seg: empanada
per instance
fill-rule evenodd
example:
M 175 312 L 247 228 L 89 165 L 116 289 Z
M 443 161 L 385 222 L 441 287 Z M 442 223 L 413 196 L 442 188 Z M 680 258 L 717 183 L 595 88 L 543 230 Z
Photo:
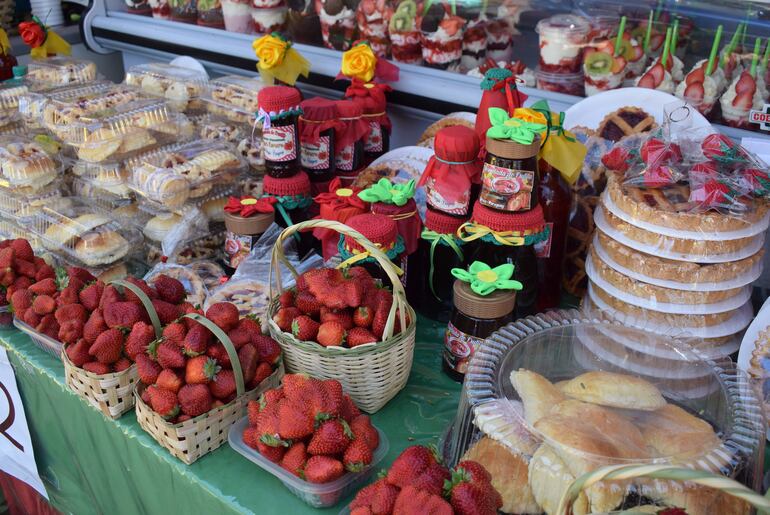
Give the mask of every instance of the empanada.
M 592 371 L 580 375 L 568 382 L 561 390 L 568 396 L 586 402 L 612 407 L 652 411 L 665 406 L 666 402 L 658 389 L 652 384 L 645 380 L 634 376 L 603 371 Z

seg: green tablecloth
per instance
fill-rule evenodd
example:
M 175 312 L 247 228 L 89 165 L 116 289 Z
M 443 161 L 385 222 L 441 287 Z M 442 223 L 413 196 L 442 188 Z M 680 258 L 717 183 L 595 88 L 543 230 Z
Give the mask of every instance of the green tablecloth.
M 316 511 L 291 494 L 280 481 L 236 453 L 226 444 L 189 466 L 174 458 L 139 427 L 132 411 L 116 421 L 108 419 L 65 387 L 61 361 L 37 348 L 27 336 L 15 330 L 0 331 L 0 341 L 8 348 L 25 408 L 40 474 L 46 486 L 51 503 L 60 511 L 84 515 L 92 513 L 128 514 L 147 513 L 228 513 L 291 514 Z M 387 433 L 391 448 L 380 466 L 384 469 L 405 447 L 418 443 L 435 443 L 454 417 L 461 387 L 441 372 L 441 349 L 444 326 L 421 317 L 418 322 L 417 340 L 413 367 L 407 387 L 373 418 L 373 423 Z M 347 500 L 336 507 L 321 511 L 338 514 Z

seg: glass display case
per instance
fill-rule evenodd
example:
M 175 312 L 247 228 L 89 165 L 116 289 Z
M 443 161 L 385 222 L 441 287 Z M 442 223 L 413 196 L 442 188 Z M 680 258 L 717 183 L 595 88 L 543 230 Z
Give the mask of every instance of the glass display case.
M 212 28 L 198 8 L 198 18 L 169 16 L 176 6 L 155 5 L 178 0 L 150 0 L 151 10 L 139 15 L 132 0 L 96 0 L 83 20 L 86 40 L 93 50 L 143 53 L 185 54 L 231 71 L 236 68 L 254 71 L 253 38 L 262 31 L 279 31 L 298 44 L 296 48 L 313 63 L 309 85 L 341 89 L 332 83 L 339 70 L 340 54 L 356 40 L 366 39 L 378 55 L 395 61 L 401 70 L 401 80 L 393 85 L 398 94 L 396 103 L 438 113 L 474 109 L 480 97 L 479 80 L 490 66 L 502 66 L 512 69 L 523 91 L 533 99 L 546 98 L 555 109 L 565 109 L 585 96 L 612 89 L 637 86 L 664 91 L 685 100 L 733 136 L 745 135 L 740 130 L 760 131 L 767 95 L 770 24 L 770 6 L 759 2 L 699 0 L 670 1 L 586 0 L 533 2 L 529 0 L 456 0 L 225 0 L 211 8 L 221 9 L 224 29 Z

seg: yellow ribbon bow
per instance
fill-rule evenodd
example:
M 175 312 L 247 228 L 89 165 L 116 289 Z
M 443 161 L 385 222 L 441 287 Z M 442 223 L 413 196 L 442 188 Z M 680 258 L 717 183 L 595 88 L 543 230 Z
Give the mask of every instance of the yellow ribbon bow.
M 509 246 L 518 246 L 529 245 L 540 242 L 547 234 L 547 232 L 542 226 L 535 230 L 517 231 L 496 231 L 486 226 L 472 222 L 466 222 L 458 228 L 457 235 L 462 241 L 469 242 L 488 236 L 492 237 L 498 244 Z
M 551 111 L 547 101 L 541 100 L 531 106 L 531 110 L 538 112 L 546 119 L 548 127 L 547 134 L 543 137 L 539 153 L 539 157 L 544 160 L 551 166 L 559 171 L 566 182 L 571 185 L 577 180 L 581 172 L 587 149 L 572 133 L 564 129 L 564 113 Z
M 47 27 L 47 37 L 43 44 L 38 47 L 31 49 L 30 53 L 31 59 L 44 59 L 51 55 L 71 55 L 71 46 L 64 39 L 51 29 Z
M 307 78 L 311 67 L 310 62 L 294 49 L 290 41 L 286 40 L 277 33 L 273 33 L 254 40 L 252 45 L 258 59 L 257 68 L 263 81 L 267 84 L 273 84 L 276 79 L 282 82 L 293 86 L 300 75 Z

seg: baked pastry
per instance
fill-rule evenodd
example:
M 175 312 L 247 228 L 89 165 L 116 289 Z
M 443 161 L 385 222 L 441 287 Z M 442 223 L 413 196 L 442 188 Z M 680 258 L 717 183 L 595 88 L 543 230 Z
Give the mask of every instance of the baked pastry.
M 129 275 L 128 270 L 124 263 L 120 262 L 112 265 L 104 269 L 93 271 L 94 275 L 103 282 L 107 283 L 114 280 L 123 279 Z
M 176 214 L 169 215 L 161 215 L 153 217 L 148 221 L 143 230 L 145 237 L 154 242 L 162 242 L 167 234 L 181 221 L 181 216 Z
M 667 404 L 660 409 L 646 413 L 637 413 L 634 420 L 647 444 L 660 456 L 672 458 L 674 462 L 680 463 L 694 457 L 703 456 L 718 447 L 721 443 L 710 424 L 673 404 Z
M 226 274 L 223 268 L 215 262 L 209 261 L 193 261 L 187 266 L 199 276 L 207 289 L 212 290 L 221 285 L 223 278 L 226 278 Z
M 242 317 L 251 314 L 255 315 L 264 321 L 267 308 L 269 301 L 269 288 L 265 283 L 253 280 L 240 280 L 227 282 L 209 294 L 205 304 L 206 309 L 211 305 L 218 302 L 230 302 L 236 305 Z
M 103 230 L 101 231 L 88 232 L 79 236 L 78 241 L 75 243 L 74 250 L 79 260 L 88 266 L 98 266 L 113 263 L 127 255 L 130 247 L 128 242 L 117 232 L 110 230 Z
M 666 401 L 656 387 L 650 383 L 640 378 L 628 375 L 602 371 L 593 371 L 579 375 L 571 380 L 561 388 L 562 392 L 571 398 L 604 406 L 647 411 L 653 411 L 661 408 L 666 405 Z
M 524 419 L 524 410 L 521 402 L 508 399 L 486 402 L 474 408 L 474 425 L 484 434 L 504 445 L 509 451 L 522 457 L 527 461 L 534 453 L 540 444 L 540 440 L 527 428 Z
M 97 71 L 96 66 L 93 62 L 63 57 L 55 57 L 46 59 L 38 62 L 34 60 L 28 67 L 27 73 L 25 78 L 34 82 L 42 82 L 53 86 L 77 83 L 86 83 L 95 80 Z
M 56 178 L 58 171 L 56 163 L 40 145 L 33 141 L 27 141 L 16 138 L 12 138 L 6 142 L 0 142 L 0 173 L 15 187 L 25 187 L 36 190 L 50 183 Z
M 744 501 L 719 490 L 695 484 L 663 480 L 656 480 L 653 487 L 643 490 L 644 495 L 655 500 L 663 505 L 681 508 L 689 515 L 744 515 L 752 512 L 750 505 Z
M 201 209 L 211 222 L 220 222 L 224 223 L 224 206 L 227 204 L 228 198 L 226 197 L 212 199 L 205 202 L 201 205 Z
M 265 162 L 261 149 L 261 137 L 247 137 L 239 141 L 237 145 L 237 149 L 239 153 L 247 162 L 252 170 L 261 170 L 264 168 Z
M 607 114 L 598 127 L 596 132 L 598 136 L 604 139 L 616 142 L 628 136 L 644 132 L 649 132 L 656 128 L 657 124 L 654 118 L 642 109 L 637 107 L 627 106 Z
M 95 163 L 102 162 L 119 151 L 123 142 L 122 135 L 115 133 L 111 128 L 103 127 L 88 135 L 83 143 L 77 146 L 77 150 L 78 158 L 88 162 Z
M 109 223 L 110 219 L 104 216 L 96 214 L 84 214 L 75 218 L 63 220 L 62 223 L 56 223 L 52 224 L 45 230 L 44 235 L 45 239 L 57 246 L 52 250 L 58 250 L 59 247 L 71 247 L 74 240 L 100 226 Z
M 512 453 L 504 446 L 488 437 L 483 437 L 467 450 L 462 460 L 472 460 L 483 465 L 492 478 L 492 484 L 503 499 L 502 511 L 506 513 L 538 513 L 542 511 L 535 499 L 529 484 L 528 473 L 529 462 L 519 455 Z
M 544 443 L 534 454 L 529 464 L 528 473 L 530 487 L 536 502 L 547 515 L 556 515 L 560 500 L 575 478 L 559 455 L 549 445 Z M 581 492 L 572 505 L 572 514 L 577 515 L 583 515 L 589 512 L 589 504 L 585 492 Z
M 468 112 L 454 112 L 445 116 L 428 126 L 417 141 L 416 145 L 433 148 L 432 144 L 429 145 L 425 143 L 433 139 L 440 130 L 447 127 L 456 126 L 464 126 L 475 130 L 476 114 Z
M 530 426 L 534 426 L 539 419 L 550 413 L 553 406 L 564 400 L 564 395 L 545 378 L 539 374 L 525 369 L 521 369 L 511 372 L 510 381 L 522 400 L 525 418 Z
M 152 136 L 148 130 L 138 127 L 129 127 L 121 134 L 121 144 L 117 151 L 118 154 L 124 155 L 144 149 L 156 144 L 156 139 Z
M 153 285 L 155 281 L 161 274 L 179 280 L 184 287 L 187 294 L 186 301 L 190 303 L 194 306 L 203 305 L 207 294 L 207 291 L 202 279 L 190 268 L 183 266 L 166 266 L 161 269 L 150 271 L 144 278 L 148 284 Z
M 246 132 L 241 124 L 232 123 L 216 120 L 207 120 L 199 124 L 199 134 L 202 139 L 209 140 L 223 140 L 233 144 L 237 144 L 246 136 Z
M 170 169 L 156 166 L 151 164 L 143 164 L 133 169 L 131 183 L 132 189 L 140 194 L 158 202 L 170 209 L 176 209 L 182 207 L 190 196 L 190 185 L 187 179 Z

